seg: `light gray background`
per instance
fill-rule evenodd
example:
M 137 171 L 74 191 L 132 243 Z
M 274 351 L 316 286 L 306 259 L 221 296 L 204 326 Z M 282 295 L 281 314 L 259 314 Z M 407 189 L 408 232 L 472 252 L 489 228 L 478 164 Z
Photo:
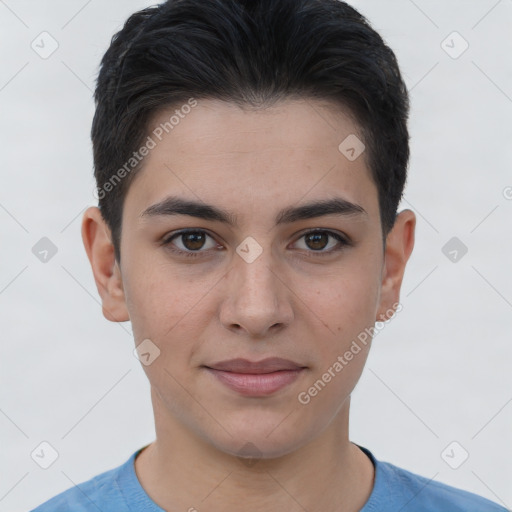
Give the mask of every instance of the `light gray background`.
M 402 295 L 403 310 L 376 338 L 365 370 L 352 398 L 351 440 L 371 449 L 377 457 L 436 480 L 475 492 L 512 508 L 512 380 L 511 373 L 512 281 L 511 262 L 512 178 L 512 0 L 387 0 L 352 1 L 395 50 L 412 96 L 410 178 L 402 206 L 411 208 L 418 216 L 416 245 L 405 276 Z M 148 383 L 135 357 L 129 324 L 112 324 L 103 319 L 91 271 L 80 238 L 81 212 L 94 203 L 90 130 L 94 109 L 92 95 L 98 64 L 112 37 L 131 12 L 152 4 L 141 0 L 38 1 L 0 0 L 0 134 L 2 151 L 0 201 L 0 306 L 2 345 L 1 357 L 0 434 L 1 438 L 0 511 L 25 511 L 72 485 L 124 462 L 131 453 L 154 438 Z M 48 470 L 41 469 L 29 455 L 44 440 L 56 448 L 60 456 Z M 48 59 L 42 59 L 30 46 L 43 30 L 49 32 L 60 46 Z M 451 469 L 440 454 L 454 440 L 470 454 L 458 469 Z M 455 30 L 470 44 L 468 50 L 455 60 L 440 45 Z M 45 235 L 59 250 L 46 264 L 39 261 L 30 250 Z M 466 245 L 469 253 L 454 263 L 444 255 L 441 248 L 454 236 Z M 448 38 L 453 53 L 461 49 L 462 40 Z M 457 460 L 461 448 L 448 453 Z

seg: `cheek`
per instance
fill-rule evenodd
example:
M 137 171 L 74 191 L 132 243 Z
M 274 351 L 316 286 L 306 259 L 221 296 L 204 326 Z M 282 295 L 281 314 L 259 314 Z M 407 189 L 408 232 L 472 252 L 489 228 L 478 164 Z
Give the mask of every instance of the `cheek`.
M 149 265 L 150 271 L 139 270 L 135 268 L 128 269 L 127 274 L 130 278 L 125 285 L 125 296 L 136 340 L 147 338 L 158 340 L 172 339 L 174 333 L 178 333 L 185 323 L 190 328 L 190 319 L 193 315 L 196 321 L 205 296 L 215 283 L 214 276 L 202 277 L 193 277 L 180 275 L 168 265 L 162 264 Z
M 347 341 L 375 322 L 379 293 L 379 281 L 375 272 L 371 273 L 367 269 L 376 268 L 373 264 L 363 265 L 357 266 L 353 265 L 344 269 L 338 273 L 327 276 L 323 276 L 321 282 L 317 280 L 314 287 L 303 285 L 301 296 L 304 302 L 318 320 L 320 325 L 324 328 L 331 342 L 335 341 L 337 345 Z
M 300 407 L 304 407 L 303 413 L 313 418 L 324 418 L 327 423 L 335 416 L 358 382 L 365 364 L 371 344 L 370 327 L 374 325 L 377 306 L 378 290 L 377 281 L 366 273 L 354 272 L 351 276 L 328 280 L 323 288 L 319 286 L 308 295 L 306 302 L 316 314 L 320 322 L 316 331 L 312 333 L 315 343 L 316 358 L 310 376 L 299 391 L 297 398 Z

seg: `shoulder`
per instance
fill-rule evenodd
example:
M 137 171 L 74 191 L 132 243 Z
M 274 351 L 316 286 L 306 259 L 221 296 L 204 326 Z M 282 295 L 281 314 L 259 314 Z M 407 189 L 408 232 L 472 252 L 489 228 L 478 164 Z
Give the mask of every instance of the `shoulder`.
M 374 489 L 362 512 L 401 510 L 401 512 L 436 512 L 442 510 L 448 510 L 452 512 L 509 512 L 505 508 L 487 499 L 475 494 L 411 472 L 389 463 L 376 460 L 367 449 L 362 449 L 370 457 L 376 468 Z
M 426 511 L 449 510 L 453 512 L 506 512 L 505 508 L 478 495 L 413 473 L 389 463 L 381 462 L 383 470 L 387 472 L 396 484 L 396 489 L 407 498 L 408 506 L 405 510 Z
M 100 474 L 87 481 L 74 486 L 47 501 L 31 512 L 68 512 L 71 510 L 74 512 L 85 512 L 103 510 L 107 507 L 111 510 L 118 512 L 128 511 L 124 497 L 119 485 L 119 476 L 132 465 L 136 454 L 133 454 L 130 459 L 120 466 Z

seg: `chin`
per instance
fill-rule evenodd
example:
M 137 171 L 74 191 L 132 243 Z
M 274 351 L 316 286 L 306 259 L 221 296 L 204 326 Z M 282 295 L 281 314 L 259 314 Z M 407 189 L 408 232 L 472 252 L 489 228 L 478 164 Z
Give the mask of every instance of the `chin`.
M 264 460 L 277 459 L 295 451 L 301 446 L 301 443 L 289 439 L 283 440 L 276 439 L 271 441 L 263 435 L 257 436 L 242 436 L 232 439 L 228 442 L 220 442 L 214 443 L 215 448 L 227 454 L 241 459 L 242 463 L 247 462 L 248 467 L 258 460 Z
M 250 417 L 240 418 L 236 421 L 225 422 L 224 426 L 231 436 L 223 429 L 221 437 L 209 436 L 209 442 L 219 450 L 227 454 L 251 461 L 257 459 L 273 459 L 281 457 L 293 452 L 305 445 L 314 438 L 313 429 L 306 429 L 304 423 L 289 420 L 289 418 L 285 419 L 289 411 L 278 414 L 267 415 L 267 419 L 261 418 L 261 412 L 257 418 Z

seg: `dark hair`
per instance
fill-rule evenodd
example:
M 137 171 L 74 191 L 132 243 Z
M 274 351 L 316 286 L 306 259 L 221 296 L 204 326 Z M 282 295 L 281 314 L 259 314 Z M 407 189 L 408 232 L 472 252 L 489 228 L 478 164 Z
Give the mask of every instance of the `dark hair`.
M 144 9 L 131 15 L 121 30 L 113 36 L 110 46 L 102 59 L 95 94 L 96 109 L 91 133 L 100 212 L 111 231 L 117 260 L 120 261 L 120 243 L 123 202 L 132 179 L 142 165 L 132 157 L 148 136 L 150 120 L 162 109 L 204 98 L 220 99 L 244 106 L 267 107 L 282 99 L 296 97 L 335 101 L 354 116 L 366 148 L 364 156 L 378 190 L 379 204 L 384 242 L 387 234 L 393 226 L 406 179 L 409 154 L 409 136 L 407 126 L 409 107 L 408 94 L 394 54 L 363 16 L 350 6 L 339 0 L 169 0 L 159 5 Z

